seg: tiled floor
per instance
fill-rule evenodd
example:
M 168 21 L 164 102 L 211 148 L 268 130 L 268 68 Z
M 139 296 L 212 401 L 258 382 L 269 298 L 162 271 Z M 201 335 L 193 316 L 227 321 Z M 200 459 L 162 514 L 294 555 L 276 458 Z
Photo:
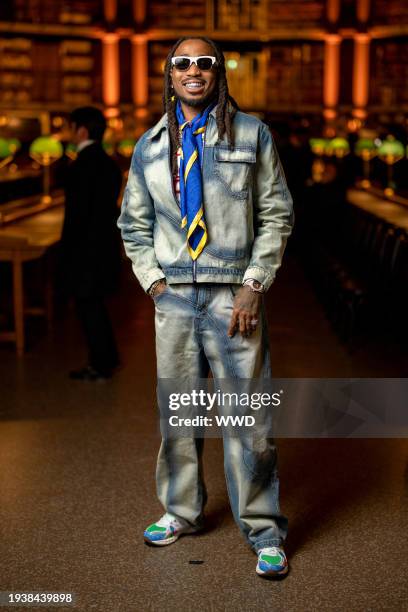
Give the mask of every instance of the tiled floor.
M 256 558 L 240 537 L 229 510 L 222 469 L 222 446 L 220 440 L 206 440 L 205 469 L 209 495 L 206 531 L 160 550 L 145 547 L 141 537 L 142 528 L 162 513 L 154 491 L 155 457 L 159 443 L 154 396 L 153 306 L 128 277 L 121 297 L 111 303 L 124 366 L 108 384 L 72 384 L 67 378 L 67 369 L 82 364 L 84 353 L 74 317 L 70 311 L 58 321 L 53 334 L 35 340 L 25 358 L 17 361 L 11 348 L 0 348 L 1 397 L 0 444 L 0 590 L 72 591 L 77 594 L 77 610 L 107 612 L 240 611 L 289 610 L 294 612 L 337 611 L 408 611 L 407 553 L 408 511 L 407 440 L 280 440 L 281 505 L 291 524 L 287 546 L 292 568 L 290 575 L 278 584 L 260 580 L 254 573 Z M 297 262 L 290 256 L 268 298 L 273 367 L 276 377 L 401 377 L 407 374 L 408 357 L 390 344 L 373 339 L 351 357 L 334 336 Z M 203 560 L 201 565 L 190 564 L 189 560 Z

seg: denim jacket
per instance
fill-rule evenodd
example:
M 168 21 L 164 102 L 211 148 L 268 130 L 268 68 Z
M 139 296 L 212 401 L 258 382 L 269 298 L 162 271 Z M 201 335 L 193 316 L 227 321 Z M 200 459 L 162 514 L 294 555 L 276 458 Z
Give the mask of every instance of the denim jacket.
M 157 279 L 165 277 L 170 284 L 200 282 L 238 284 L 251 277 L 269 289 L 280 266 L 286 242 L 293 225 L 293 205 L 274 140 L 267 126 L 255 117 L 238 111 L 233 120 L 234 146 L 231 150 L 225 136 L 219 141 L 214 108 L 209 116 L 204 142 L 202 163 L 204 212 L 208 235 L 207 245 L 194 263 L 187 250 L 186 229 L 181 228 L 180 206 L 175 196 L 173 178 L 170 167 L 170 149 L 166 115 L 138 141 L 133 154 L 118 224 L 121 230 L 126 253 L 132 262 L 133 271 L 146 292 Z

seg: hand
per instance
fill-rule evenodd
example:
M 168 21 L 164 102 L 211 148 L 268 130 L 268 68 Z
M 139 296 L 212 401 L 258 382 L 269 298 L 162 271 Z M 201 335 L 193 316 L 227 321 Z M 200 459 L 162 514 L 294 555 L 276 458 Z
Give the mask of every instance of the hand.
M 165 291 L 167 286 L 167 284 L 165 280 L 163 279 L 164 280 L 160 280 L 159 284 L 156 287 L 151 297 L 153 298 L 159 295 Z
M 234 299 L 234 306 L 230 324 L 228 331 L 228 336 L 233 337 L 238 327 L 242 337 L 248 337 L 255 331 L 259 320 L 259 315 L 262 297 L 262 294 L 253 291 L 247 286 L 241 286 Z

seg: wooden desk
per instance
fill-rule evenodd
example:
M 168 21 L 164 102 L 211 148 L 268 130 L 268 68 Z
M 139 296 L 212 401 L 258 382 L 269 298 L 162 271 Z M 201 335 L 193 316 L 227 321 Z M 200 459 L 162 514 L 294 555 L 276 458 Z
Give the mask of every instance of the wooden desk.
M 351 204 L 358 207 L 363 210 L 384 220 L 398 228 L 408 231 L 408 207 L 394 203 L 378 197 L 363 190 L 353 189 L 348 189 L 346 197 L 347 201 Z
M 51 279 L 47 277 L 45 307 L 41 309 L 34 309 L 24 308 L 23 263 L 32 260 L 42 257 L 50 247 L 58 243 L 60 239 L 64 215 L 64 206 L 59 206 L 34 215 L 0 228 L 0 261 L 10 261 L 13 268 L 13 291 L 14 329 L 0 333 L 0 340 L 11 341 L 15 342 L 17 354 L 22 356 L 25 347 L 24 324 L 24 315 L 29 313 L 34 314 L 45 314 L 50 322 L 52 307 L 52 290 Z

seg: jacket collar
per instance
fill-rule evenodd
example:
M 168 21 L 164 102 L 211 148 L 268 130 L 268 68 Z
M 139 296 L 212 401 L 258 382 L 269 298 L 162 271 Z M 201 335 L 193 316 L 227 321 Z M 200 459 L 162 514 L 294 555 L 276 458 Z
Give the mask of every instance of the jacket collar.
M 167 114 L 166 112 L 151 130 L 147 138 L 150 140 L 154 139 L 161 131 L 163 129 L 167 129 L 168 121 Z M 216 110 L 217 106 L 215 106 L 210 113 L 210 114 L 214 119 L 215 121 L 216 114 Z
M 162 129 L 167 129 L 168 120 L 167 119 L 167 114 L 166 112 L 150 131 L 147 137 L 150 140 L 154 138 L 159 134 Z

